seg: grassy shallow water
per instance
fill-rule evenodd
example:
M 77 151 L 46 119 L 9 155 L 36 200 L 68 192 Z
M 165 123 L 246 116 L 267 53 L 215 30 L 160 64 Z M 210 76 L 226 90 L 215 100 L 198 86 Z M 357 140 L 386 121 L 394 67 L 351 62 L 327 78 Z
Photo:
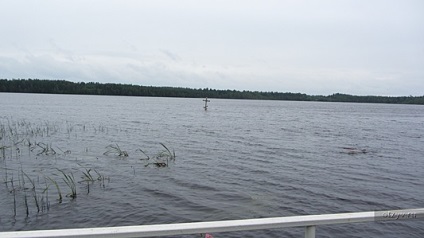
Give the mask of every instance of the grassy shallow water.
M 0 157 L 2 181 L 6 203 L 10 210 L 4 209 L 2 216 L 14 219 L 35 217 L 43 213 L 47 213 L 52 207 L 56 207 L 63 203 L 68 203 L 77 198 L 79 194 L 87 195 L 98 190 L 105 190 L 110 182 L 110 176 L 104 174 L 102 170 L 103 164 L 100 160 L 109 160 L 117 164 L 113 166 L 128 166 L 127 160 L 133 161 L 133 165 L 129 165 L 132 169 L 126 172 L 135 175 L 144 167 L 168 167 L 175 163 L 176 153 L 160 142 L 156 153 L 149 155 L 141 149 L 134 150 L 130 152 L 123 150 L 117 143 L 104 146 L 100 148 L 92 148 L 87 144 L 81 145 L 85 135 L 91 135 L 108 134 L 110 130 L 100 126 L 75 125 L 65 121 L 61 123 L 46 121 L 35 123 L 4 117 L 0 119 Z M 79 148 L 74 144 L 81 144 Z M 99 153 L 102 148 L 105 152 Z

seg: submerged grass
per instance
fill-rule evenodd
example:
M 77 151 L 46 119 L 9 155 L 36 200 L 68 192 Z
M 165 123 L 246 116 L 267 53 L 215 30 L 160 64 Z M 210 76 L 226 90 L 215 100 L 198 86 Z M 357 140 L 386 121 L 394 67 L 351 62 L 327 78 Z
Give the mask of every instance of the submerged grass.
M 86 183 L 87 189 L 87 194 L 90 193 L 90 184 L 92 184 L 95 182 L 99 181 L 101 186 L 104 188 L 105 186 L 105 180 L 110 181 L 110 179 L 101 174 L 95 169 L 87 169 L 86 167 L 85 171 L 86 172 L 82 171 L 83 174 L 82 179 L 83 180 L 78 183 Z M 96 173 L 94 174 L 90 173 L 92 172 Z
M 57 182 L 51 178 L 49 177 L 46 178 L 51 181 L 55 186 L 57 190 L 59 198 L 58 199 L 59 203 L 63 202 L 62 201 L 62 195 L 61 190 Z
M 110 154 L 122 157 L 127 157 L 129 156 L 127 151 L 121 150 L 121 149 L 118 144 L 112 145 L 114 144 L 112 144 L 105 147 L 109 150 L 105 152 L 104 151 L 104 155 L 110 155 Z
M 171 161 L 174 162 L 176 157 L 174 149 L 171 153 L 171 150 L 166 146 L 162 143 L 159 144 L 165 149 L 156 154 L 156 155 L 151 158 L 153 158 L 153 162 L 152 162 L 145 164 L 145 167 L 147 167 L 151 165 L 153 165 L 156 167 L 169 167 L 169 165 Z M 147 156 L 147 160 L 150 160 L 151 156 L 150 158 L 145 152 L 140 149 L 137 150 L 139 150 L 145 155 Z
M 71 191 L 67 196 L 72 197 L 70 198 L 75 199 L 77 196 L 77 192 L 76 185 L 73 173 L 67 174 L 62 170 L 58 169 L 62 174 L 63 176 L 63 180 L 68 187 L 69 187 Z
M 13 215 L 17 216 L 20 212 L 25 213 L 27 217 L 31 214 L 36 214 L 50 210 L 50 201 L 58 201 L 59 204 L 66 200 L 72 200 L 77 198 L 77 192 L 81 193 L 86 187 L 89 193 L 94 183 L 105 188 L 105 183 L 111 179 L 105 176 L 97 170 L 93 168 L 78 169 L 71 167 L 72 170 L 55 168 L 52 164 L 60 160 L 67 160 L 67 162 L 72 162 L 70 157 L 75 158 L 75 162 L 79 160 L 74 154 L 78 154 L 78 151 L 71 155 L 71 151 L 55 141 L 58 137 L 53 137 L 53 135 L 61 132 L 65 135 L 75 134 L 76 139 L 78 127 L 69 124 L 65 131 L 61 131 L 60 127 L 44 122 L 36 125 L 23 121 L 13 122 L 9 120 L 5 126 L 0 116 L 0 159 L 1 167 L 5 169 L 1 176 L 9 194 L 9 206 L 13 205 Z M 160 167 L 168 167 L 170 163 L 175 161 L 176 156 L 174 150 L 172 150 L 163 143 L 159 143 L 160 147 L 157 153 L 148 154 L 145 150 L 137 149 L 135 154 L 142 153 L 140 160 L 146 160 L 145 166 Z M 129 157 L 128 151 L 123 150 L 117 143 L 106 146 L 107 151 L 102 154 L 117 156 L 122 158 Z M 94 132 L 101 132 L 108 133 L 106 127 L 100 127 Z M 35 158 L 28 165 L 24 160 L 28 158 Z M 84 131 L 91 130 L 84 125 L 81 125 Z M 51 174 L 44 174 L 48 171 L 51 171 L 51 169 L 56 170 Z M 50 162 L 50 157 L 46 156 L 54 156 L 55 161 Z M 24 170 L 27 166 L 31 168 L 31 172 Z M 134 175 L 136 165 L 143 166 L 139 164 L 132 166 Z M 37 167 L 38 162 L 46 163 L 41 165 Z M 55 144 L 53 149 L 51 141 Z M 55 191 L 49 192 L 50 188 Z M 51 167 L 46 169 L 46 165 Z M 40 182 L 40 178 L 45 180 Z M 5 165 L 9 165 L 10 169 Z M 63 144 L 62 140 L 59 141 Z
M 11 182 L 12 190 L 10 191 L 13 195 L 13 205 L 14 217 L 16 217 L 16 189 L 13 182 L 13 178 L 12 177 Z
M 95 180 L 91 174 L 90 175 L 91 169 L 86 169 L 85 173 L 83 170 L 82 174 L 83 172 L 83 176 L 82 178 L 84 182 L 91 182 L 95 181 Z
M 163 143 L 159 143 L 166 149 L 164 150 L 167 150 L 162 152 L 167 152 L 163 154 L 165 155 L 167 159 L 175 161 L 176 155 L 175 156 L 175 152 L 173 149 L 172 153 Z
M 145 156 L 147 157 L 144 158 L 139 159 L 141 160 L 150 160 L 150 156 L 145 152 L 141 149 L 137 149 L 136 152 L 139 151 Z
M 6 149 L 11 148 L 8 146 L 3 146 L 5 145 L 1 146 L 0 147 L 1 154 L 3 159 L 6 159 Z
M 29 214 L 29 208 L 27 196 L 27 194 L 25 191 L 24 196 L 24 203 L 26 210 L 26 215 L 28 218 Z
M 36 188 L 34 180 L 29 177 L 29 175 L 22 171 L 22 172 L 27 178 L 31 184 L 32 186 L 31 190 L 33 194 L 34 202 L 37 209 L 37 212 L 40 212 L 40 204 L 39 197 L 38 197 Z
M 51 145 L 40 142 L 39 143 L 35 144 L 43 150 L 41 151 L 36 155 L 55 155 L 56 153 L 56 152 L 52 147 Z

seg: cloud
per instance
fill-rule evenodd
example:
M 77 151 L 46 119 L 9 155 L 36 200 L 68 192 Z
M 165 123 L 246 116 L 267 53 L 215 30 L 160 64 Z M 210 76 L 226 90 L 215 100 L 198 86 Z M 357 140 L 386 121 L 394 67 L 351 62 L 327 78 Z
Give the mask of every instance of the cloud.
M 168 1 L 94 1 L 95 7 L 87 7 L 86 1 L 79 0 L 68 2 L 44 1 L 42 7 L 34 8 L 38 4 L 19 0 L 1 3 L 5 13 L 0 15 L 0 21 L 11 24 L 0 24 L 0 58 L 0 78 L 58 78 L 76 81 L 91 81 L 166 86 L 247 90 L 304 92 L 310 94 L 331 94 L 335 92 L 358 94 L 398 95 L 403 94 L 421 95 L 424 90 L 422 81 L 424 74 L 423 65 L 424 16 L 420 10 L 424 7 L 422 1 L 406 1 L 378 0 L 370 2 L 346 1 L 337 2 L 324 0 L 318 3 L 303 1 L 246 1 L 241 4 L 236 1 L 201 1 L 185 0 L 176 2 Z
M 245 64 L 206 64 L 183 61 L 178 55 L 162 50 L 141 54 L 117 52 L 100 52 L 83 54 L 59 49 L 53 52 L 34 52 L 13 56 L 4 55 L 0 57 L 0 70 L 2 78 L 24 78 L 61 79 L 79 82 L 125 83 L 154 86 L 172 86 L 179 87 L 229 89 L 259 91 L 297 92 L 311 94 L 320 94 L 327 95 L 335 92 L 363 95 L 422 95 L 422 81 L 418 75 L 423 74 L 419 71 L 407 73 L 395 71 L 381 71 L 358 68 L 337 68 L 311 67 L 305 68 L 292 65 L 281 67 L 268 62 L 253 61 Z M 411 79 L 405 83 L 404 78 Z
M 162 50 L 160 51 L 170 59 L 176 62 L 181 60 L 181 59 L 177 54 L 170 52 L 172 51 L 166 50 Z

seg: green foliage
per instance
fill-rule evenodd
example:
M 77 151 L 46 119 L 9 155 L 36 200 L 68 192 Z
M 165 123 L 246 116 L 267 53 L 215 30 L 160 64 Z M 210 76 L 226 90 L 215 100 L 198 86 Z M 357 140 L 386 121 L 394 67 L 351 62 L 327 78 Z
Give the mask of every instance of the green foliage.
M 238 91 L 234 90 L 219 90 L 206 88 L 202 89 L 196 89 L 176 87 L 163 87 L 143 86 L 127 84 L 113 84 L 109 83 L 103 84 L 91 82 L 87 83 L 82 82 L 76 83 L 62 80 L 16 79 L 9 80 L 5 79 L 0 79 L 0 92 L 38 93 L 63 94 L 78 94 L 101 95 L 143 96 L 168 97 L 202 98 L 206 97 L 213 98 L 238 99 L 252 99 L 275 100 L 310 101 L 345 102 L 382 103 L 413 104 L 420 104 L 424 105 L 424 96 L 413 97 L 413 96 L 390 97 L 386 96 L 357 96 L 337 93 L 329 96 L 313 95 L 308 95 L 299 93 L 283 92 Z

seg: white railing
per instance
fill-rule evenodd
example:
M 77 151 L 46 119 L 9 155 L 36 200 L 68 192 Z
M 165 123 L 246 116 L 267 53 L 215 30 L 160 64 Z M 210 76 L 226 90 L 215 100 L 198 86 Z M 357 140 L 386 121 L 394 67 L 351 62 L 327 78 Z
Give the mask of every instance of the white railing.
M 293 227 L 305 227 L 305 238 L 314 238 L 316 226 L 320 225 L 324 225 L 379 221 L 395 221 L 409 219 L 416 220 L 424 217 L 424 208 L 416 209 L 380 211 L 315 215 L 268 218 L 219 221 L 169 224 L 130 226 L 110 227 L 50 230 L 0 232 L 0 237 L 15 238 L 29 237 L 42 238 L 59 237 L 63 238 L 68 237 L 91 237 L 148 237 L 167 236 L 189 234 L 212 233 L 267 229 Z

